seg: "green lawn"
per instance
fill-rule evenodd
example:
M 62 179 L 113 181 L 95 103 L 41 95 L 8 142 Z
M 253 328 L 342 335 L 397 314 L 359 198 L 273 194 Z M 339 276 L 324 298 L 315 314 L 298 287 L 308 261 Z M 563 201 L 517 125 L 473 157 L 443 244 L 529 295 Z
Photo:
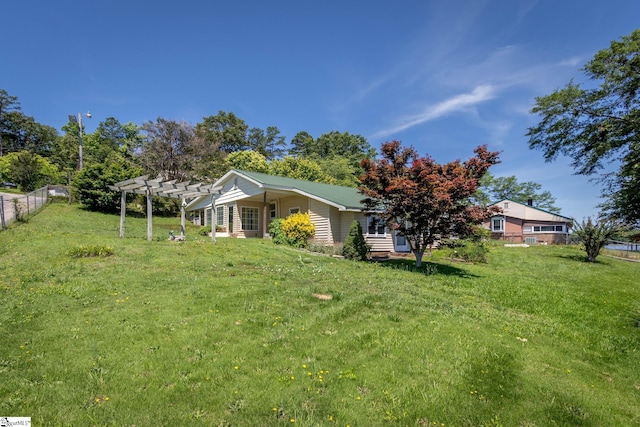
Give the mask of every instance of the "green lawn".
M 557 246 L 518 248 L 491 247 L 488 264 L 473 265 L 451 262 L 439 251 L 428 257 L 424 270 L 415 272 L 410 261 L 359 263 L 296 251 L 259 239 L 219 239 L 216 245 L 189 228 L 187 243 L 167 242 L 168 230 L 179 231 L 179 219 L 154 219 L 154 242 L 146 242 L 146 219 L 127 217 L 125 239 L 118 239 L 119 217 L 86 212 L 73 205 L 52 204 L 25 224 L 0 232 L 0 416 L 30 416 L 34 425 L 158 426 L 163 425 L 244 426 L 370 426 L 381 425 L 436 426 L 640 426 L 640 264 L 604 257 L 590 265 L 578 248 Z M 114 255 L 77 258 L 80 246 L 110 247 Z M 332 300 L 320 300 L 312 294 L 331 294 Z

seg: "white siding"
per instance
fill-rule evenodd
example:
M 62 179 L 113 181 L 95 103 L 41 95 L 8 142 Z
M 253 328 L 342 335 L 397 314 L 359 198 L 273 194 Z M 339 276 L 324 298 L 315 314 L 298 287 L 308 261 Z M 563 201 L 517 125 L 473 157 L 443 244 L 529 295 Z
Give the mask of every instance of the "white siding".
M 309 198 L 308 206 L 309 204 L 309 212 L 311 221 L 315 227 L 315 234 L 314 239 L 319 242 L 330 244 L 332 244 L 333 240 L 331 235 L 331 231 L 329 215 L 329 206 L 325 204 Z
M 309 211 L 309 199 L 305 197 L 301 196 L 293 196 L 279 199 L 280 205 L 280 217 L 286 218 L 289 214 L 289 210 L 292 208 L 299 208 L 301 213 L 305 213 Z
M 389 229 L 385 235 L 386 236 L 367 236 L 367 219 L 365 214 L 358 213 L 354 219 L 356 219 L 359 221 L 364 233 L 365 240 L 370 247 L 372 252 L 394 252 L 394 248 L 393 235 Z
M 216 204 L 224 204 L 230 201 L 262 194 L 264 190 L 258 187 L 253 183 L 241 177 L 233 177 L 223 184 L 222 195 L 216 200 Z

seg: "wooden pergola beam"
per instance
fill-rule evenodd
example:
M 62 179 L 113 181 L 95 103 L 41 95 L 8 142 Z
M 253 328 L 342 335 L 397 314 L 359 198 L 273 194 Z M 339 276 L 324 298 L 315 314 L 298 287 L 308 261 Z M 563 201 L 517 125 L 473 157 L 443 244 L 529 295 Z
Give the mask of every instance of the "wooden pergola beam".
M 148 223 L 147 232 L 147 240 L 152 241 L 152 197 L 154 196 L 181 199 L 181 231 L 184 236 L 185 211 L 186 199 L 191 198 L 195 198 L 204 195 L 211 195 L 212 201 L 216 194 L 220 194 L 222 187 L 216 187 L 211 184 L 205 185 L 201 183 L 193 184 L 186 182 L 177 183 L 176 180 L 164 181 L 160 178 L 148 180 L 148 175 L 138 177 L 126 180 L 109 186 L 109 189 L 121 192 L 121 208 L 120 231 L 120 237 L 124 238 L 124 228 L 126 208 L 126 194 L 135 194 L 147 196 L 147 219 Z M 212 240 L 215 242 L 215 233 Z

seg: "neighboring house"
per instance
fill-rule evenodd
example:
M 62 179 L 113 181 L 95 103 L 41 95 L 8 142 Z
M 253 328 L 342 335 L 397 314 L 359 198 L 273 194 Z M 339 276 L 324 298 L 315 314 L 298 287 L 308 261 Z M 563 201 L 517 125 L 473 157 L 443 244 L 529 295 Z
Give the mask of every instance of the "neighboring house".
M 213 198 L 215 208 L 212 212 L 212 198 L 208 196 L 197 198 L 185 208 L 194 215 L 194 223 L 205 226 L 210 226 L 213 217 L 219 231 L 216 236 L 255 237 L 268 237 L 268 227 L 270 222 L 277 218 L 284 218 L 295 212 L 309 213 L 311 221 L 315 226 L 315 241 L 329 245 L 344 242 L 348 234 L 351 223 L 356 219 L 360 222 L 367 242 L 373 252 L 406 252 L 410 250 L 405 238 L 387 229 L 374 213 L 366 213 L 361 200 L 365 197 L 355 188 L 332 185 L 258 173 L 236 170 L 231 170 L 218 180 L 213 186 L 222 187 L 221 194 Z
M 492 238 L 520 243 L 531 243 L 564 244 L 568 243 L 569 232 L 573 221 L 572 219 L 561 215 L 533 207 L 530 199 L 527 205 L 506 199 L 492 205 L 500 208 L 502 213 L 493 215 L 484 225 L 490 230 Z

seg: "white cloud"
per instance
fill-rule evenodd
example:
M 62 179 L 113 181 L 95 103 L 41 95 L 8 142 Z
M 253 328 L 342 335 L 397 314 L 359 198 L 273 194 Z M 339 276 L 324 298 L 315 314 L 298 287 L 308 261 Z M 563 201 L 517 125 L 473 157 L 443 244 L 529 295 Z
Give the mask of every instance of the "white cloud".
M 396 124 L 386 129 L 380 130 L 373 135 L 374 138 L 382 138 L 397 133 L 426 122 L 440 118 L 454 112 L 459 112 L 491 99 L 495 97 L 495 88 L 491 85 L 479 85 L 470 93 L 460 94 L 434 105 L 429 105 L 420 113 L 403 117 L 396 120 Z

